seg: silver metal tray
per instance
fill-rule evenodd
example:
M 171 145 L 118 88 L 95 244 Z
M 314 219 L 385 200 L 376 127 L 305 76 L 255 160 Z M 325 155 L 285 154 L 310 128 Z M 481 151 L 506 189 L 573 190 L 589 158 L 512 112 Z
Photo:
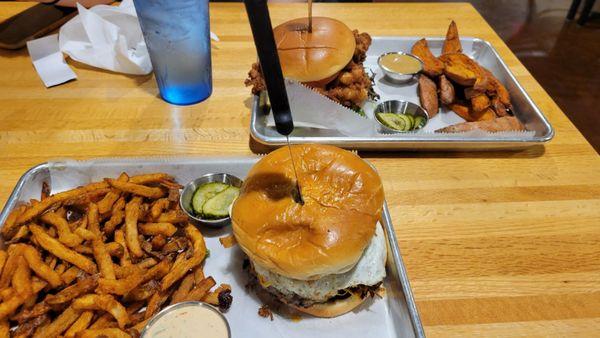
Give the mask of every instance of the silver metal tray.
M 305 337 L 319 332 L 319 337 L 338 337 L 342 338 L 367 337 L 424 337 L 424 333 L 414 300 L 387 206 L 385 204 L 381 221 L 388 241 L 387 277 L 384 281 L 386 293 L 383 299 L 376 299 L 366 304 L 364 308 L 334 319 L 304 318 L 300 321 L 287 319 L 276 314 L 274 321 L 259 317 L 256 312 L 261 304 L 254 294 L 245 290 L 246 277 L 242 269 L 243 253 L 237 246 L 231 249 L 225 249 L 219 244 L 218 237 L 230 232 L 230 227 L 220 230 L 202 229 L 211 254 L 206 263 L 205 271 L 219 282 L 232 284 L 234 302 L 226 316 L 231 327 L 232 337 Z M 55 193 L 107 177 L 115 177 L 124 171 L 131 175 L 160 171 L 173 175 L 180 183 L 184 184 L 202 175 L 209 173 L 223 172 L 244 178 L 251 167 L 260 157 L 231 157 L 209 158 L 205 157 L 175 158 L 134 158 L 106 159 L 83 161 L 66 160 L 40 164 L 27 171 L 18 182 L 0 215 L 0 224 L 3 224 L 10 211 L 16 206 L 33 198 L 38 199 L 44 181 L 51 187 L 51 192 Z
M 310 143 L 330 144 L 350 149 L 379 151 L 390 150 L 442 150 L 447 151 L 517 149 L 542 144 L 552 139 L 554 131 L 547 119 L 521 86 L 497 52 L 489 42 L 475 38 L 461 38 L 464 52 L 493 73 L 507 88 L 510 92 L 515 114 L 527 129 L 534 132 L 527 135 L 517 135 L 510 137 L 455 137 L 458 135 L 434 135 L 396 134 L 373 138 L 345 136 L 333 130 L 297 127 L 289 138 L 291 144 Z M 416 81 L 405 85 L 398 85 L 387 82 L 377 64 L 377 58 L 381 53 L 395 51 L 409 51 L 414 43 L 421 38 L 413 37 L 374 37 L 373 42 L 367 53 L 365 67 L 375 73 L 375 90 L 382 95 L 383 99 L 402 99 L 419 104 Z M 278 147 L 286 144 L 286 138 L 275 131 L 274 127 L 267 127 L 268 111 L 258 96 L 254 96 L 251 118 L 250 130 L 251 138 L 267 147 Z M 440 55 L 444 37 L 426 38 L 434 55 Z M 442 107 L 440 114 L 455 115 Z

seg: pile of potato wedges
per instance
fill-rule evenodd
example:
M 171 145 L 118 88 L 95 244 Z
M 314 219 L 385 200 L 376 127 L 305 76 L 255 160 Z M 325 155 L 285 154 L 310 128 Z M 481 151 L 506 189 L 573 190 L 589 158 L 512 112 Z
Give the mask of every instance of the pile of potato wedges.
M 448 29 L 440 57 L 434 56 L 428 46 L 426 39 L 419 40 L 412 47 L 411 53 L 421 59 L 423 63 L 423 69 L 418 81 L 418 93 L 422 107 L 426 109 L 431 118 L 437 114 L 441 105 L 453 111 L 468 122 L 444 128 L 437 131 L 452 132 L 480 129 L 490 131 L 517 130 L 525 130 L 524 126 L 512 115 L 512 107 L 509 92 L 505 87 L 491 72 L 463 53 L 456 24 L 453 20 Z M 477 123 L 487 121 L 487 123 Z

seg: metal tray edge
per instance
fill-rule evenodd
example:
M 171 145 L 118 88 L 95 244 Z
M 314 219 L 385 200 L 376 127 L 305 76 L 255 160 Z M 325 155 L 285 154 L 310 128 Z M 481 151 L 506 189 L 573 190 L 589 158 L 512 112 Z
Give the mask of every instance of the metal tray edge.
M 393 140 L 378 140 L 342 137 L 319 137 L 311 138 L 311 142 L 322 143 L 320 142 L 356 149 L 381 151 L 410 150 L 401 146 L 377 149 L 367 146 L 361 146 L 360 143 L 374 142 L 382 144 L 385 143 L 391 144 L 402 143 L 414 143 L 438 145 L 445 145 L 450 144 L 467 147 L 455 150 L 487 150 L 486 148 L 476 147 L 479 145 L 492 144 L 499 145 L 489 150 L 514 149 L 519 149 L 531 146 L 544 144 L 552 140 L 555 135 L 555 131 L 552 125 L 547 118 L 531 98 L 528 93 L 517 80 L 512 71 L 498 53 L 496 49 L 489 41 L 480 38 L 464 36 L 463 39 L 468 39 L 482 43 L 489 47 L 502 66 L 506 69 L 509 76 L 513 80 L 524 95 L 527 101 L 534 109 L 544 124 L 548 126 L 548 132 L 544 135 L 526 140 L 515 139 L 461 140 L 456 139 L 448 140 L 439 139 L 435 140 L 419 139 Z M 254 140 L 262 145 L 269 147 L 279 147 L 286 144 L 284 141 L 280 142 L 258 132 L 256 128 L 257 115 L 260 110 L 260 95 L 253 95 L 253 102 L 251 111 L 250 128 L 250 135 Z M 391 36 L 374 36 L 373 39 L 390 40 L 398 38 Z M 432 149 L 422 149 L 425 150 L 432 150 L 443 149 L 434 146 Z M 402 36 L 402 38 L 412 38 L 409 36 Z M 439 38 L 436 36 L 429 38 Z
M 402 282 L 401 284 L 406 303 L 408 308 L 413 329 L 416 337 L 421 338 L 425 337 L 424 331 L 418 310 L 414 299 L 407 272 L 402 259 L 398 242 L 392 222 L 390 213 L 387 205 L 387 201 L 384 201 L 383 211 L 382 213 L 383 223 L 386 229 L 390 249 L 393 258 L 398 269 L 398 274 L 397 278 Z
M 34 166 L 29 169 L 20 177 L 8 198 L 0 214 L 0 226 L 4 224 L 9 213 L 13 210 L 16 205 L 20 193 L 23 187 L 29 178 L 33 176 L 39 172 L 43 170 L 47 170 L 49 165 L 47 161 Z
M 387 204 L 385 200 L 382 215 L 382 222 L 385 228 L 391 253 L 398 270 L 398 276 L 396 276 L 401 282 L 401 286 L 408 309 L 413 330 L 417 338 L 424 338 L 425 334 L 417 307 L 414 298 L 406 270 L 401 255 L 399 246 Z M 20 194 L 24 186 L 28 180 L 39 172 L 44 170 L 48 170 L 51 164 L 61 164 L 65 165 L 69 162 L 90 162 L 88 163 L 108 161 L 112 158 L 93 158 L 86 160 L 62 159 L 54 161 L 43 162 L 30 168 L 20 177 L 8 198 L 0 214 L 0 226 L 2 226 L 9 214 L 16 205 Z M 260 158 L 257 156 L 248 155 L 250 156 L 221 156 L 217 157 L 199 156 L 195 156 L 198 158 L 210 158 L 215 159 L 236 158 L 241 159 Z M 136 160 L 152 160 L 152 157 L 138 157 L 134 158 L 126 157 L 117 159 L 127 161 Z M 190 159 L 193 157 L 177 156 L 171 158 L 177 158 Z M 158 157 L 156 160 L 164 159 L 166 157 Z
M 528 92 L 523 88 L 521 84 L 514 75 L 512 71 L 505 62 L 503 58 L 499 54 L 494 46 L 488 41 L 483 39 L 473 37 L 474 41 L 478 41 L 488 46 L 493 53 L 499 61 L 502 66 L 508 70 L 508 74 L 518 87 L 524 95 L 530 105 L 534 108 L 541 119 L 548 127 L 548 133 L 544 135 L 537 138 L 539 141 L 537 142 L 544 143 L 550 141 L 555 136 L 555 131 L 552 125 L 547 118 L 531 98 Z

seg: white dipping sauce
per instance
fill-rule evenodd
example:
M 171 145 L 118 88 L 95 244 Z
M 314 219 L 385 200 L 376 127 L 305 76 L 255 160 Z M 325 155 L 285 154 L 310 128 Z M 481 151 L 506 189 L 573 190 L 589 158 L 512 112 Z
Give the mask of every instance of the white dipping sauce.
M 203 306 L 193 304 L 177 307 L 163 314 L 148 326 L 143 335 L 144 338 L 176 338 L 199 337 L 199 333 L 204 338 L 228 338 L 229 336 L 227 325 L 222 317 L 214 310 Z

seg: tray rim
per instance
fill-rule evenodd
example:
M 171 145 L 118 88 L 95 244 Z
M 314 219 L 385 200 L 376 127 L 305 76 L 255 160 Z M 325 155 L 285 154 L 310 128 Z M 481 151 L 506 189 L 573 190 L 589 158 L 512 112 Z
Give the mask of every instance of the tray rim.
M 83 160 L 63 159 L 43 162 L 30 168 L 20 177 L 8 198 L 0 213 L 0 229 L 3 225 L 9 214 L 17 205 L 19 196 L 24 186 L 28 180 L 40 172 L 50 169 L 52 165 L 57 165 L 61 163 L 68 165 L 68 162 L 83 163 L 96 163 L 115 161 L 122 161 L 131 162 L 136 160 L 143 161 L 150 161 L 154 160 L 158 162 L 167 159 L 176 159 L 192 161 L 196 159 L 201 160 L 237 159 L 240 160 L 260 159 L 260 156 L 254 155 L 242 156 L 237 155 L 233 156 L 194 156 L 128 157 L 104 158 L 92 158 Z M 381 221 L 385 231 L 388 235 L 386 236 L 393 260 L 396 265 L 399 279 L 408 311 L 410 321 L 414 335 L 418 338 L 422 338 L 426 337 L 418 309 L 416 305 L 414 297 L 406 269 L 403 260 L 387 203 L 384 198 Z M 377 170 L 367 159 L 363 159 L 366 161 L 377 171 Z M 391 232 L 392 236 L 388 236 Z
M 417 138 L 403 135 L 401 139 L 393 137 L 378 139 L 363 137 L 330 136 L 310 137 L 312 136 L 290 137 L 290 143 L 294 144 L 303 143 L 322 143 L 363 150 L 379 151 L 384 150 L 407 150 L 415 147 L 406 147 L 412 143 L 432 145 L 432 149 L 443 149 L 438 146 L 471 146 L 480 150 L 494 150 L 499 148 L 510 149 L 517 149 L 546 143 L 553 139 L 555 131 L 548 119 L 534 102 L 494 47 L 489 41 L 480 38 L 465 36 L 460 39 L 477 43 L 482 43 L 488 47 L 499 62 L 507 71 L 509 77 L 523 94 L 525 99 L 549 132 L 541 136 L 534 136 L 530 138 L 488 138 L 484 140 L 479 140 L 471 138 L 458 138 L 446 139 L 442 138 L 430 139 L 421 137 Z M 285 137 L 277 137 L 267 136 L 258 132 L 257 125 L 257 116 L 260 111 L 260 96 L 255 94 L 252 102 L 250 125 L 250 136 L 257 142 L 265 146 L 278 147 L 287 144 Z M 375 40 L 420 39 L 420 37 L 410 36 L 373 36 L 371 39 Z M 441 36 L 429 36 L 425 38 L 436 41 L 446 39 Z M 380 148 L 374 147 L 369 144 L 380 144 L 386 146 Z M 495 145 L 488 149 L 485 145 Z M 415 149 L 413 150 L 428 150 L 428 149 Z M 458 150 L 464 150 L 467 148 L 459 148 Z

